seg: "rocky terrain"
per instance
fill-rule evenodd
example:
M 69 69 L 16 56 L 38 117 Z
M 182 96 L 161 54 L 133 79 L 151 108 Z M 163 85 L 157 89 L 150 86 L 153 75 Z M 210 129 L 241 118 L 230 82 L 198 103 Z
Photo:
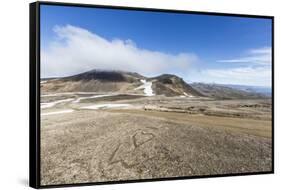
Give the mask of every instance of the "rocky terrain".
M 201 84 L 188 84 L 182 79 L 174 75 L 164 75 L 148 78 L 135 73 L 116 71 L 103 71 L 94 70 L 74 76 L 42 80 L 41 85 L 41 185 L 77 183 L 157 178 L 206 175 L 271 171 L 272 165 L 272 142 L 271 138 L 272 130 L 272 120 L 271 115 L 272 105 L 271 98 L 255 93 L 248 93 L 227 87 L 205 86 Z
M 188 84 L 184 82 L 184 80 L 174 75 L 162 75 L 152 78 L 148 78 L 136 73 L 119 71 L 108 71 L 92 70 L 77 75 L 66 77 L 48 80 L 44 80 L 41 86 L 42 91 L 47 93 L 50 92 L 52 93 L 57 92 L 90 92 L 113 93 L 127 93 L 143 95 L 152 95 L 147 91 L 143 91 L 144 88 L 151 88 L 154 93 L 153 95 L 178 96 L 203 96 L 201 93 L 195 90 Z
M 196 90 L 202 94 L 208 97 L 212 97 L 218 99 L 255 99 L 260 98 L 271 97 L 264 94 L 252 91 L 250 91 L 244 90 L 227 85 L 212 84 L 202 83 L 192 83 L 191 86 Z

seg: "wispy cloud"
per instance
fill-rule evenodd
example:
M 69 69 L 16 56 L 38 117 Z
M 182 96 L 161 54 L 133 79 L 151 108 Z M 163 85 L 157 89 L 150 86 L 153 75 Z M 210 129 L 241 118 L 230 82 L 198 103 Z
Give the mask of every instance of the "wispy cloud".
M 199 72 L 193 68 L 194 63 L 198 63 L 199 59 L 195 54 L 184 52 L 176 54 L 167 53 L 154 50 L 150 50 L 138 47 L 136 43 L 130 39 L 107 39 L 88 30 L 70 25 L 58 26 L 54 27 L 54 31 L 55 37 L 48 44 L 44 44 L 41 53 L 41 77 L 67 76 L 79 73 L 93 69 L 112 70 L 123 70 L 135 72 L 148 76 L 152 76 L 165 73 L 180 74 L 182 78 L 187 78 L 193 81 L 212 82 L 228 84 L 239 84 L 263 86 L 271 86 L 271 47 L 256 48 L 248 50 L 240 56 L 227 59 L 218 60 L 217 62 L 225 63 L 223 68 L 214 68 L 212 64 L 206 64 L 205 68 Z
M 228 68 L 220 69 L 221 68 L 203 70 L 202 73 L 205 79 L 210 80 L 213 82 L 228 84 L 243 84 L 247 85 L 266 86 L 271 86 L 271 49 L 272 48 L 268 47 L 253 49 L 247 51 L 246 56 L 242 56 L 234 59 L 219 60 L 216 62 L 229 63 Z
M 145 49 L 138 47 L 132 40 L 128 39 L 127 40 L 117 39 L 109 40 L 85 29 L 69 25 L 64 26 L 58 26 L 54 27 L 54 30 L 56 37 L 41 53 L 41 73 L 42 77 L 63 76 L 71 75 L 86 71 L 93 69 L 125 70 L 130 71 L 137 72 L 144 75 L 156 75 L 164 73 L 176 73 L 178 70 L 182 72 L 188 69 L 189 65 L 197 61 L 199 59 L 193 54 L 184 52 L 184 53 L 173 54 Z
M 236 67 L 238 68 L 220 69 L 207 69 L 203 71 L 202 70 L 202 75 L 211 82 L 213 82 L 225 84 L 236 84 L 260 86 L 271 86 L 271 69 L 267 67 Z
M 253 49 L 249 50 L 246 55 L 241 57 L 229 59 L 222 60 L 218 60 L 217 62 L 230 63 L 251 64 L 256 65 L 254 64 L 263 65 L 267 65 L 271 64 L 271 48 L 269 47 L 262 47 L 264 48 Z

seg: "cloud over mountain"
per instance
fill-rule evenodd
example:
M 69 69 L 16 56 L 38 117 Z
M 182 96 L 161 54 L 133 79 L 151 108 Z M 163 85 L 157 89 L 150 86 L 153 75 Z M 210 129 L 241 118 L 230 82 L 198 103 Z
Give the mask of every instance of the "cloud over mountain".
M 102 37 L 94 33 L 82 28 L 70 25 L 64 26 L 55 26 L 53 31 L 55 32 L 55 38 L 41 50 L 41 77 L 66 76 L 75 74 L 94 69 L 109 70 L 123 70 L 135 72 L 145 75 L 151 76 L 166 73 L 172 73 L 183 72 L 188 69 L 189 65 L 197 61 L 198 59 L 196 55 L 184 52 L 184 53 L 173 54 L 140 48 L 130 39 L 126 40 L 116 39 L 110 40 Z

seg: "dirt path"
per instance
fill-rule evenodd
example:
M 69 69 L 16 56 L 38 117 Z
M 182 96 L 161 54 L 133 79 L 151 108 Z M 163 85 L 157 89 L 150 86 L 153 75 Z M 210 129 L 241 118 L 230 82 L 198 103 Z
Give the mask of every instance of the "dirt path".
M 157 178 L 181 176 L 188 176 L 265 171 L 271 171 L 271 139 L 238 132 L 220 130 L 213 130 L 214 125 L 219 122 L 213 117 L 208 117 L 213 123 L 209 129 L 198 123 L 198 119 L 203 120 L 199 116 L 193 120 L 183 115 L 170 115 L 171 121 L 159 116 L 155 113 L 128 113 L 124 110 L 115 113 L 103 110 L 84 110 L 61 115 L 50 115 L 42 118 L 41 133 L 41 184 L 58 184 L 124 180 Z M 235 128 L 233 123 L 230 128 Z M 225 124 L 231 120 L 225 120 Z
M 209 128 L 221 129 L 233 132 L 237 132 L 249 134 L 258 136 L 271 138 L 272 133 L 271 130 L 271 121 L 265 121 L 252 119 L 240 118 L 223 117 L 213 116 L 209 116 L 198 114 L 191 114 L 171 112 L 147 111 L 139 110 L 133 109 L 135 110 L 122 109 L 124 110 L 108 110 L 109 112 L 122 113 L 142 115 L 150 117 L 155 117 L 174 122 L 179 123 L 187 123 L 191 124 L 198 125 Z

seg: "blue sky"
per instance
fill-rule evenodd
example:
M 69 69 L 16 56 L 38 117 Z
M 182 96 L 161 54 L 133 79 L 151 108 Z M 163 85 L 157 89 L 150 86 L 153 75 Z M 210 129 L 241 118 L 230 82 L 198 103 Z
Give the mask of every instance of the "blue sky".
M 169 72 L 178 75 L 189 82 L 208 82 L 265 86 L 271 86 L 271 19 L 205 15 L 136 11 L 70 7 L 41 5 L 41 35 L 42 73 L 43 77 L 62 76 L 78 73 L 91 68 L 102 69 L 114 69 L 133 70 L 147 76 L 157 75 Z

